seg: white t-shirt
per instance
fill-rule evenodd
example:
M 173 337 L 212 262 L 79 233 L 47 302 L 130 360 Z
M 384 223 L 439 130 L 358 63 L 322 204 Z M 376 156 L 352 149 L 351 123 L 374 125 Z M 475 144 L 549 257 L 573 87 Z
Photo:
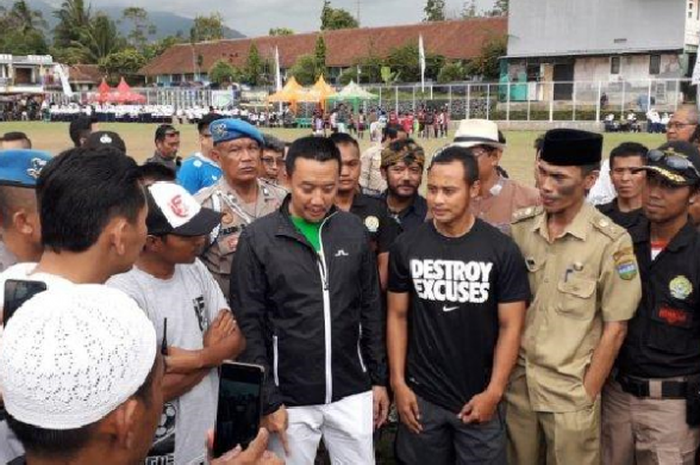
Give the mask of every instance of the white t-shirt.
M 193 265 L 176 265 L 173 277 L 167 280 L 159 279 L 135 267 L 129 272 L 112 277 L 106 284 L 121 290 L 133 298 L 144 311 L 155 326 L 159 344 L 163 339 L 164 321 L 167 317 L 167 345 L 189 350 L 201 350 L 203 346 L 203 337 L 210 324 L 222 308 L 229 308 L 219 287 L 205 266 L 198 259 Z M 153 446 L 145 463 L 150 464 L 172 463 L 185 465 L 204 463 L 206 458 L 206 433 L 215 426 L 218 391 L 218 374 L 216 369 L 212 369 L 207 377 L 190 391 L 171 402 L 166 403 Z

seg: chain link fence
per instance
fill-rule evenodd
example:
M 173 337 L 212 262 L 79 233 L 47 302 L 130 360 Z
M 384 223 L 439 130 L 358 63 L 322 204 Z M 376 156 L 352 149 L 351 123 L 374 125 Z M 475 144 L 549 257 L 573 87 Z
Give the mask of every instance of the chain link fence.
M 601 121 L 611 113 L 617 118 L 622 118 L 634 111 L 642 120 L 650 107 L 661 113 L 672 113 L 682 104 L 696 101 L 695 88 L 688 79 L 661 79 L 639 81 L 558 82 L 521 82 L 438 84 L 426 84 L 424 88 L 419 84 L 385 85 L 361 85 L 364 89 L 375 95 L 375 99 L 361 102 L 358 108 L 368 112 L 374 108 L 401 114 L 417 112 L 421 109 L 448 109 L 451 119 L 480 118 L 501 121 Z M 159 88 L 134 88 L 133 91 L 144 96 L 146 105 L 170 105 L 177 109 L 219 107 L 221 95 L 232 92 L 205 89 Z M 236 93 L 234 98 L 224 101 L 240 105 L 262 108 L 266 106 L 265 97 L 274 91 L 269 88 L 259 88 Z M 88 103 L 95 94 L 79 93 L 70 98 L 59 92 L 46 93 L 50 101 L 59 105 L 77 101 Z M 299 103 L 296 117 L 310 117 L 317 108 L 317 103 Z M 279 108 L 275 105 L 269 108 Z

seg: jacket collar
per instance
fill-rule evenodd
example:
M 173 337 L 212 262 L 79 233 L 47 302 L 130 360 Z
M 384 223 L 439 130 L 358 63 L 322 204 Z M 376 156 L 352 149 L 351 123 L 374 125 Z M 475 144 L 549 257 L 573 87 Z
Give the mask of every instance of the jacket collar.
M 689 219 L 688 221 L 674 237 L 667 246 L 666 249 L 671 252 L 676 252 L 686 247 L 695 237 L 698 233 L 692 221 Z M 642 244 L 651 242 L 650 229 L 650 223 L 648 219 L 644 218 L 637 226 L 630 231 L 634 244 Z
M 304 236 L 297 229 L 292 222 L 289 207 L 291 200 L 291 194 L 287 194 L 283 202 L 277 212 L 277 220 L 276 235 L 290 237 L 302 242 L 306 243 L 308 242 Z M 337 207 L 333 206 L 325 216 L 323 221 L 329 221 L 338 211 Z

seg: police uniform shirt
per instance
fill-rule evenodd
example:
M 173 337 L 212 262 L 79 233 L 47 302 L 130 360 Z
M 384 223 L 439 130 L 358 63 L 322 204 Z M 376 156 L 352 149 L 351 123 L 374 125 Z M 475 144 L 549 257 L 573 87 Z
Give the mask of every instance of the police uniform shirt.
M 640 223 L 644 221 L 644 214 L 642 208 L 626 212 L 620 211 L 617 201 L 617 199 L 613 199 L 610 203 L 595 206 L 599 211 L 610 218 L 615 223 L 629 231 Z
M 195 197 L 203 207 L 214 209 L 222 214 L 221 226 L 212 233 L 212 243 L 204 253 L 201 258 L 221 287 L 224 295 L 229 296 L 229 280 L 233 262 L 233 257 L 237 247 L 239 237 L 244 228 L 258 218 L 271 213 L 278 209 L 286 195 L 286 191 L 263 180 L 258 179 L 258 193 L 255 205 L 246 205 L 239 197 L 234 189 L 229 186 L 223 177 L 215 185 L 201 190 Z
M 495 228 L 477 218 L 472 229 L 462 237 L 451 238 L 440 235 L 432 221 L 405 233 L 397 239 L 390 253 L 390 273 L 388 290 L 395 293 L 410 293 L 408 347 L 406 363 L 406 381 L 417 394 L 432 403 L 456 413 L 475 395 L 483 391 L 490 381 L 495 348 L 499 333 L 498 304 L 530 300 L 530 293 L 524 260 L 515 243 Z
M 389 217 L 384 206 L 381 201 L 363 194 L 356 194 L 351 205 L 350 212 L 361 219 L 370 237 L 371 244 L 374 251 L 378 254 L 389 252 L 390 247 L 401 232 L 401 228 L 398 223 Z
M 639 302 L 641 290 L 636 261 L 629 234 L 589 204 L 585 202 L 580 211 L 561 236 L 550 240 L 546 213 L 541 207 L 529 208 L 517 213 L 512 228 L 512 236 L 523 254 L 529 273 L 529 279 L 533 300 L 527 312 L 518 365 L 524 367 L 531 404 L 534 411 L 562 413 L 590 408 L 593 403 L 583 387 L 583 379 L 601 336 L 604 322 L 625 321 L 632 318 Z
M 700 293 L 700 235 L 689 221 L 655 259 L 651 260 L 651 243 L 648 220 L 644 222 L 631 231 L 636 256 L 639 264 L 642 284 L 642 299 L 635 317 L 629 323 L 627 336 L 618 357 L 617 366 L 622 374 L 646 378 L 664 378 L 700 374 Z

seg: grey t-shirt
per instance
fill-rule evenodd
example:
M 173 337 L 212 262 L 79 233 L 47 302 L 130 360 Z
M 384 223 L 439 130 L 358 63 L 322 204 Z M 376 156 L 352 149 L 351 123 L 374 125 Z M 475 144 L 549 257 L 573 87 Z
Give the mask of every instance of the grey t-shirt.
M 203 346 L 203 337 L 210 323 L 222 309 L 229 307 L 219 287 L 203 264 L 198 259 L 193 265 L 177 265 L 173 277 L 168 280 L 159 279 L 135 267 L 130 272 L 115 276 L 108 281 L 107 285 L 118 288 L 131 296 L 145 312 L 156 328 L 158 342 L 162 341 L 165 317 L 167 320 L 167 345 L 189 350 L 201 350 Z M 218 393 L 218 374 L 216 369 L 212 369 L 207 377 L 190 391 L 165 405 L 154 443 L 145 463 L 155 465 L 174 463 L 178 465 L 184 465 L 204 463 L 206 459 L 206 434 L 215 424 Z

